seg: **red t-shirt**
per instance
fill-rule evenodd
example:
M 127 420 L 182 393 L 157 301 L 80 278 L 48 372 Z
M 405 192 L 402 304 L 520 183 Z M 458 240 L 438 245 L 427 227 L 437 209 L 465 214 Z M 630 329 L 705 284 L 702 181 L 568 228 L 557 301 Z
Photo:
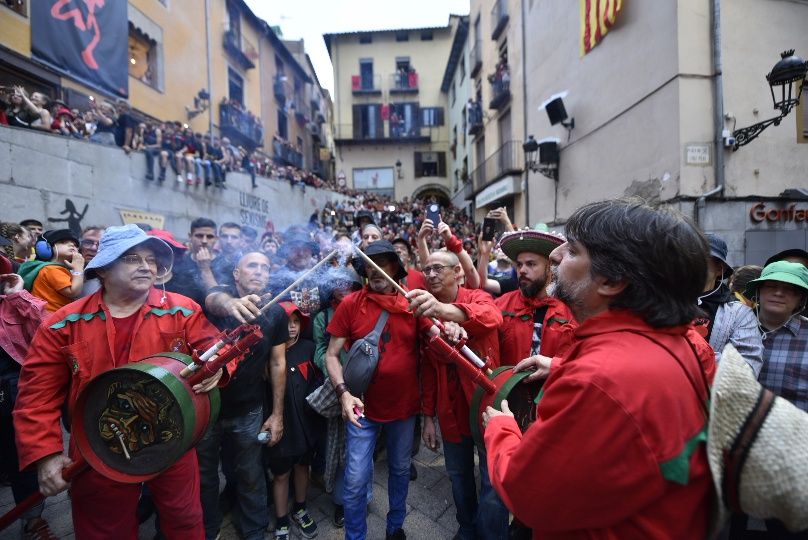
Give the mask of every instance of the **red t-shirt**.
M 408 302 L 400 295 L 378 295 L 363 289 L 346 297 L 338 306 L 326 330 L 332 336 L 346 338 L 348 346 L 372 331 L 382 312 L 380 305 L 368 297 L 377 297 L 380 301 L 394 303 L 399 309 L 391 311 L 380 338 L 379 349 L 380 354 L 377 369 L 363 398 L 365 407 L 364 414 L 371 420 L 378 422 L 387 422 L 405 419 L 418 413 L 420 406 L 420 392 L 418 374 L 419 350 L 416 320 L 406 309 Z
M 115 365 L 123 365 L 128 363 L 129 354 L 135 325 L 141 316 L 140 309 L 128 317 L 118 318 L 112 317 L 115 330 L 115 341 L 114 345 Z

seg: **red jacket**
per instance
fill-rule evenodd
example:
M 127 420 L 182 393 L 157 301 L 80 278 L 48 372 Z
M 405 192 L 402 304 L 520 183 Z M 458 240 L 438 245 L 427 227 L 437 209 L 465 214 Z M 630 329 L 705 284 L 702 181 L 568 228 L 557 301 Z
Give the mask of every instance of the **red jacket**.
M 448 442 L 460 442 L 462 436 L 470 436 L 470 403 L 476 386 L 465 377 L 460 377 L 456 367 L 425 347 L 422 363 L 422 414 L 435 416 L 436 409 L 442 437 Z M 469 336 L 468 346 L 493 369 L 499 366 L 497 329 L 502 323 L 502 317 L 494 304 L 490 295 L 482 290 L 459 287 L 456 299 L 452 304 L 465 312 L 469 319 L 460 325 L 465 329 Z
M 117 366 L 114 358 L 115 326 L 109 311 L 102 298 L 103 290 L 71 303 L 50 315 L 36 333 L 20 372 L 19 391 L 14 414 L 20 468 L 25 469 L 41 458 L 64 451 L 60 421 L 62 405 L 67 397 L 68 413 L 72 416 L 74 404 L 79 393 L 93 377 Z M 156 353 L 170 351 L 190 354 L 192 349 L 204 350 L 210 346 L 218 333 L 217 329 L 205 318 L 199 305 L 187 297 L 172 293 L 166 293 L 166 302 L 161 302 L 163 292 L 153 288 L 140 311 L 142 318 L 135 323 L 127 364 Z M 77 455 L 72 443 L 70 456 L 75 460 Z
M 5 351 L 18 363 L 22 363 L 34 335 L 46 313 L 45 308 L 46 302 L 25 290 L 9 295 L 0 295 L 0 347 Z
M 503 415 L 491 419 L 484 434 L 491 482 L 513 514 L 533 530 L 536 539 L 698 539 L 706 536 L 709 510 L 714 494 L 706 453 L 706 418 L 701 399 L 709 399 L 700 368 L 711 383 L 715 370 L 714 354 L 708 345 L 689 325 L 662 329 L 648 327 L 640 318 L 624 311 L 608 311 L 586 320 L 575 332 L 576 341 L 562 358 L 557 358 L 539 401 L 537 421 L 522 435 L 514 419 Z M 644 336 L 649 336 L 667 347 L 670 353 Z M 695 383 L 699 393 L 689 381 L 684 368 Z
M 544 319 L 542 331 L 540 354 L 551 357 L 563 354 L 572 342 L 574 329 L 578 326 L 569 308 L 561 301 L 553 297 L 531 298 L 525 297 L 519 289 L 505 294 L 494 300 L 495 304 L 502 312 L 503 322 L 499 329 L 499 340 L 501 365 L 515 365 L 530 354 L 533 332 L 533 319 L 535 310 L 544 305 L 548 306 Z

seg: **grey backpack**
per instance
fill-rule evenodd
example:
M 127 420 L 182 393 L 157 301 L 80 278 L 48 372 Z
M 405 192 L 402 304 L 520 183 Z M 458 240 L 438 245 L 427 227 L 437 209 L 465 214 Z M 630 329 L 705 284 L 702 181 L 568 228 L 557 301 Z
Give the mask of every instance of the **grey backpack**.
M 380 316 L 373 330 L 367 335 L 353 343 L 348 352 L 346 361 L 343 367 L 343 374 L 344 380 L 352 395 L 359 396 L 364 394 L 376 371 L 379 359 L 379 339 L 389 316 L 388 311 L 383 311 Z

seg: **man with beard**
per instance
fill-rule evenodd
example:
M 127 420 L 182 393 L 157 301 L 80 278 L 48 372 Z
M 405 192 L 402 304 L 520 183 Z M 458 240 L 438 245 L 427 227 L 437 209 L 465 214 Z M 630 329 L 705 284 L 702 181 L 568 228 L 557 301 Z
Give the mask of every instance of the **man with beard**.
M 561 357 L 532 362 L 547 379 L 538 400 L 537 419 L 523 435 L 504 399 L 501 412 L 489 406 L 483 414 L 489 471 L 493 485 L 516 517 L 533 529 L 536 538 L 705 539 L 708 529 L 709 510 L 715 496 L 705 447 L 709 386 L 716 369 L 714 353 L 690 323 L 699 315 L 696 302 L 706 280 L 707 242 L 695 226 L 680 214 L 629 201 L 606 201 L 590 204 L 576 211 L 566 223 L 567 242 L 552 251 L 554 295 L 567 303 L 579 323 L 573 344 Z
M 479 452 L 480 477 L 480 495 L 478 504 L 474 467 L 474 444 L 470 423 L 470 405 L 476 386 L 468 379 L 459 375 L 457 367 L 442 357 L 440 353 L 426 348 L 421 368 L 422 384 L 423 441 L 434 452 L 439 446 L 434 419 L 436 411 L 443 441 L 446 470 L 450 477 L 459 530 L 456 538 L 467 540 L 478 538 L 506 538 L 508 534 L 508 510 L 491 487 L 485 463 L 485 452 Z M 468 337 L 468 346 L 482 358 L 486 358 L 488 367 L 495 368 L 499 366 L 497 329 L 502 323 L 502 317 L 489 294 L 481 290 L 461 287 L 463 272 L 457 255 L 448 251 L 434 251 L 426 260 L 423 269 L 427 290 L 416 289 L 409 291 L 410 308 L 416 316 L 433 317 L 445 321 L 448 335 Z
M 523 230 L 504 234 L 498 247 L 514 262 L 517 273 L 519 289 L 505 294 L 493 300 L 503 314 L 503 322 L 499 329 L 500 365 L 516 365 L 528 358 L 537 359 L 539 354 L 549 358 L 563 353 L 570 344 L 576 323 L 570 309 L 559 299 L 549 296 L 546 291 L 550 273 L 549 254 L 564 242 L 563 238 L 550 233 L 531 230 Z
M 346 297 L 338 306 L 327 328 L 331 337 L 325 358 L 328 374 L 341 404 L 342 415 L 346 422 L 346 448 L 344 484 L 344 515 L 345 539 L 364 539 L 367 535 L 367 495 L 373 474 L 372 456 L 378 432 L 383 427 L 385 431 L 389 472 L 387 484 L 389 504 L 386 527 L 386 539 L 403 540 L 406 536 L 402 528 L 405 516 L 415 417 L 421 406 L 418 372 L 419 354 L 417 319 L 410 313 L 408 300 L 398 293 L 380 271 L 370 267 L 360 267 L 359 272 L 369 280 L 365 288 Z M 390 314 L 379 337 L 377 367 L 364 394 L 354 395 L 345 382 L 340 356 L 344 346 L 349 346 L 371 333 L 384 312 Z M 399 281 L 406 276 L 406 271 L 390 242 L 381 240 L 368 245 L 365 253 L 389 276 Z
M 219 459 L 221 446 L 228 446 L 230 451 L 224 454 L 224 459 L 232 459 L 233 463 L 222 463 L 223 471 L 234 471 L 238 511 L 238 526 L 244 539 L 262 539 L 268 524 L 268 516 L 266 511 L 267 489 L 261 458 L 261 446 L 255 441 L 259 431 L 269 431 L 269 446 L 276 444 L 283 435 L 283 411 L 286 365 L 286 341 L 288 337 L 288 318 L 282 307 L 276 305 L 252 321 L 261 327 L 263 338 L 239 364 L 228 385 L 221 390 L 221 409 L 218 420 L 209 430 L 197 446 L 199 461 L 202 505 L 204 513 L 205 535 L 208 540 L 218 537 L 222 521 L 219 505 Z M 245 313 L 245 305 L 256 306 L 261 302 L 260 295 L 265 292 L 270 274 L 270 260 L 261 252 L 251 252 L 242 256 L 232 273 L 235 284 L 214 287 L 205 300 L 213 323 L 220 328 L 229 330 L 238 326 Z M 260 384 L 265 372 L 269 372 L 272 391 L 272 414 L 263 422 L 264 385 Z

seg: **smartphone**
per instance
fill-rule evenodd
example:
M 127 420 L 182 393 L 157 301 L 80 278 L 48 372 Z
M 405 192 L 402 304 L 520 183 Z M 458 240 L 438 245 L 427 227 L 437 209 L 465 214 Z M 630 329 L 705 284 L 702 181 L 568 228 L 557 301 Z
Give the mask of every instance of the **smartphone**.
M 431 220 L 434 226 L 436 226 L 441 222 L 440 213 L 440 206 L 434 203 L 429 205 L 428 205 L 426 213 L 426 218 Z
M 497 226 L 497 220 L 493 218 L 485 217 L 483 221 L 482 230 L 482 241 L 492 241 L 495 235 Z

